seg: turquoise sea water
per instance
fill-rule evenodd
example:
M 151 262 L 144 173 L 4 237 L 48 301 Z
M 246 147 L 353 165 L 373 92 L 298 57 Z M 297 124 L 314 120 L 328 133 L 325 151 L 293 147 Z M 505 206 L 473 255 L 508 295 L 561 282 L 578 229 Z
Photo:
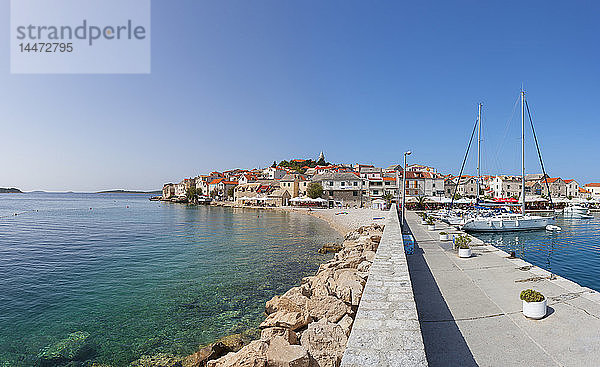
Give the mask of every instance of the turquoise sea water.
M 327 257 L 316 252 L 325 243 L 341 240 L 340 236 L 323 222 L 310 216 L 294 213 L 194 206 L 149 201 L 145 195 L 110 194 L 41 194 L 0 194 L 0 366 L 36 365 L 36 356 L 41 349 L 58 341 L 75 331 L 89 332 L 95 349 L 94 361 L 121 367 L 144 354 L 163 352 L 184 355 L 194 352 L 199 345 L 208 343 L 219 337 L 256 327 L 262 321 L 265 301 L 299 283 L 301 278 L 314 272 Z
M 537 231 L 498 233 L 480 233 L 475 236 L 507 252 L 515 251 L 517 256 L 531 263 L 584 286 L 600 291 L 600 214 L 595 214 L 593 219 L 571 219 L 557 216 L 556 224 L 563 229 L 559 232 Z

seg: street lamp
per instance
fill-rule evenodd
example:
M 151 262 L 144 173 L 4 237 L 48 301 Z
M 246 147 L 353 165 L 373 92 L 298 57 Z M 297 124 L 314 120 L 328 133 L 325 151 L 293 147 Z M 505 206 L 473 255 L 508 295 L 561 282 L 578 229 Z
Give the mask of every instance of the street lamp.
M 408 151 L 404 153 L 404 162 L 403 173 L 402 192 L 402 196 L 401 217 L 401 229 L 404 228 L 405 212 L 405 206 L 406 186 L 406 182 L 407 156 L 411 154 L 411 151 Z

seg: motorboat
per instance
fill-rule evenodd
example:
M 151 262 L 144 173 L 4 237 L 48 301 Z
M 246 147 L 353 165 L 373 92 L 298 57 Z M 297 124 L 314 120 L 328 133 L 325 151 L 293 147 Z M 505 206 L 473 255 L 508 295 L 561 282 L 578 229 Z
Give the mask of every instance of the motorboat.
M 563 209 L 563 215 L 566 217 L 577 218 L 586 219 L 590 219 L 594 217 L 589 214 L 589 209 L 583 206 L 579 205 L 570 205 L 572 206 L 568 206 Z

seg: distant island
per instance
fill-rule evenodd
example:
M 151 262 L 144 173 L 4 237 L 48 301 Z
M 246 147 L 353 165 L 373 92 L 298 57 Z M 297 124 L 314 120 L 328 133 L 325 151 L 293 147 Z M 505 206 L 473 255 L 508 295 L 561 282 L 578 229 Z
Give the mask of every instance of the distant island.
M 108 190 L 104 191 L 100 191 L 96 193 L 102 193 L 102 194 L 106 193 L 110 193 L 129 194 L 151 194 L 160 195 L 162 194 L 162 190 L 150 191 L 141 191 L 123 190 Z
M 0 193 L 23 193 L 22 191 L 16 188 L 0 188 Z

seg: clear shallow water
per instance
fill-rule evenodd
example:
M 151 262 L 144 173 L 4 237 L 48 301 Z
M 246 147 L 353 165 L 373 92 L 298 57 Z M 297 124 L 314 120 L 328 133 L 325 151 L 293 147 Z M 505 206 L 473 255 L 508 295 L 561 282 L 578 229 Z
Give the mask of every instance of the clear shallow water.
M 297 213 L 189 206 L 149 201 L 145 195 L 107 194 L 0 194 L 0 365 L 34 365 L 39 350 L 77 331 L 89 332 L 96 349 L 96 361 L 118 366 L 124 365 L 144 354 L 163 352 L 184 355 L 219 337 L 256 327 L 262 320 L 265 301 L 299 283 L 301 278 L 314 272 L 327 257 L 316 252 L 325 243 L 341 240 L 340 236 L 323 222 L 313 217 Z
M 536 231 L 499 233 L 480 233 L 475 236 L 507 252 L 515 251 L 517 256 L 531 263 L 584 286 L 600 291 L 600 216 L 596 212 L 593 219 L 571 219 L 557 216 L 556 224 L 563 229 L 559 232 Z

